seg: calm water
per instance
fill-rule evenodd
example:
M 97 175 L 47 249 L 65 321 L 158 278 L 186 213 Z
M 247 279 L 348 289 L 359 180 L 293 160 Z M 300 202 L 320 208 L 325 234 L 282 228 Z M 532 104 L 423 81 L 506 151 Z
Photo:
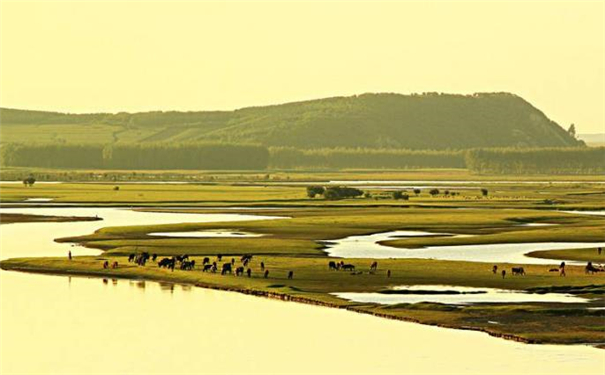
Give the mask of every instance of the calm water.
M 103 374 L 276 373 L 399 373 L 495 373 L 602 374 L 605 369 L 604 351 L 584 346 L 548 346 L 526 345 L 494 338 L 481 333 L 445 329 L 377 318 L 334 309 L 277 301 L 231 293 L 139 281 L 74 278 L 0 271 L 0 332 L 0 373 L 5 374 Z M 84 234 L 103 226 L 200 221 L 250 220 L 249 215 L 140 213 L 117 209 L 43 209 L 17 209 L 13 212 L 93 216 L 97 214 L 106 220 L 100 222 L 7 224 L 0 226 L 0 257 L 65 255 L 70 245 L 51 242 L 56 237 Z M 91 251 L 72 247 L 75 255 Z
M 506 303 L 543 302 L 576 303 L 582 303 L 589 302 L 589 299 L 568 294 L 558 293 L 549 293 L 539 294 L 520 291 L 491 288 L 484 288 L 466 287 L 446 285 L 418 285 L 416 286 L 404 286 L 394 287 L 393 290 L 413 291 L 415 293 L 405 294 L 395 294 L 373 293 L 369 292 L 361 293 L 350 292 L 340 293 L 333 293 L 338 297 L 357 302 L 387 304 L 431 302 L 460 305 L 479 303 Z M 461 294 L 433 294 L 432 291 L 453 291 Z
M 135 211 L 127 209 L 96 207 L 85 208 L 81 207 L 60 208 L 48 207 L 41 208 L 0 208 L 0 213 L 17 213 L 58 216 L 72 216 L 93 217 L 98 216 L 104 220 L 98 221 L 59 223 L 34 223 L 6 224 L 0 225 L 0 259 L 30 256 L 66 256 L 70 249 L 74 255 L 90 255 L 99 254 L 97 250 L 80 247 L 72 247 L 71 244 L 53 242 L 55 238 L 90 234 L 103 227 L 118 226 L 159 224 L 205 222 L 225 222 L 258 220 L 279 219 L 284 218 L 279 216 L 254 215 L 226 213 L 206 214 L 176 213 Z M 27 239 L 27 246 L 24 246 L 23 239 Z
M 605 242 L 556 242 L 489 244 L 471 245 L 431 246 L 410 249 L 393 247 L 382 245 L 378 242 L 399 239 L 403 237 L 421 237 L 444 234 L 419 231 L 393 231 L 367 235 L 350 236 L 341 239 L 326 241 L 327 249 L 324 249 L 330 256 L 352 258 L 410 258 L 483 262 L 496 263 L 539 264 L 559 264 L 561 260 L 554 260 L 530 257 L 524 255 L 530 252 L 541 250 L 556 250 L 582 248 L 590 248 L 605 247 Z

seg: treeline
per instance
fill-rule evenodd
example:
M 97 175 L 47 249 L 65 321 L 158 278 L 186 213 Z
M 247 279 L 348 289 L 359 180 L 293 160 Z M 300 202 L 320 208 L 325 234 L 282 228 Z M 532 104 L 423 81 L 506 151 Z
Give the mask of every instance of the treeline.
M 383 168 L 392 169 L 425 168 L 465 168 L 465 151 L 408 150 L 394 149 L 325 149 L 305 150 L 282 147 L 270 148 L 270 167 L 276 169 L 293 169 L 297 168 L 308 169 L 338 169 L 351 168 L 364 169 Z
M 605 147 L 591 148 L 583 147 L 581 148 L 550 148 L 528 149 L 477 149 L 467 151 L 465 159 L 466 167 L 472 172 L 479 174 L 600 174 L 605 173 Z
M 212 170 L 253 170 L 266 169 L 269 163 L 269 152 L 265 147 L 250 145 L 216 144 L 131 144 L 106 146 L 92 145 L 47 144 L 35 145 L 8 144 L 2 146 L 0 154 L 2 166 L 53 168 L 119 169 L 189 169 Z
M 162 170 L 192 169 L 197 170 L 331 169 L 381 169 L 446 168 L 468 168 L 471 172 L 479 174 L 598 174 L 605 173 L 605 148 L 586 148 L 486 149 L 458 150 L 454 151 L 373 149 L 327 149 L 303 150 L 292 148 L 269 148 L 255 145 L 212 143 L 148 143 L 144 144 L 85 145 L 63 144 L 2 144 L 0 148 L 0 165 L 10 167 L 62 168 L 71 169 Z

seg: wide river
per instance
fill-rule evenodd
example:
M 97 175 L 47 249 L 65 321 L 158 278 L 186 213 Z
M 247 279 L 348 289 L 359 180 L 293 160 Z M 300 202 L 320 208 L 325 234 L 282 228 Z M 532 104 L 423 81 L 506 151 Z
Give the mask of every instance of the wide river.
M 378 318 L 335 309 L 271 300 L 234 293 L 152 282 L 50 276 L 0 271 L 0 374 L 94 374 L 267 373 L 284 374 L 315 373 L 392 373 L 541 374 L 603 374 L 605 370 L 605 351 L 586 346 L 529 345 L 493 338 L 483 333 L 446 329 Z M 104 221 L 67 223 L 25 223 L 0 225 L 0 259 L 21 256 L 65 256 L 69 248 L 77 255 L 97 252 L 51 241 L 58 237 L 87 234 L 101 227 L 122 225 L 247 220 L 254 218 L 275 218 L 233 214 L 184 214 L 150 213 L 111 208 L 20 208 L 0 211 L 77 216 L 99 215 Z

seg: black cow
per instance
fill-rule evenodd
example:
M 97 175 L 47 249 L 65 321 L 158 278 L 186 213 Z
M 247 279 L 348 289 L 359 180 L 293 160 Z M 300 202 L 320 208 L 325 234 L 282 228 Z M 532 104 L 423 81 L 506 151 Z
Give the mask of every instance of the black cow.
M 222 266 L 222 268 L 221 275 L 225 275 L 227 273 L 232 274 L 232 264 L 230 263 L 224 263 Z
M 204 257 L 203 261 L 203 265 L 205 265 L 209 263 L 210 262 L 210 258 L 208 257 Z
M 377 261 L 375 261 L 371 264 L 370 269 L 370 271 L 376 271 L 377 269 L 378 264 Z
M 525 275 L 525 272 L 523 267 L 513 267 L 512 270 L 512 274 L 515 275 Z
M 341 269 L 348 271 L 353 271 L 355 270 L 355 266 L 352 264 L 343 264 L 341 267 Z
M 288 279 L 293 279 L 293 271 L 289 271 L 288 275 Z
M 185 261 L 181 262 L 181 270 L 193 270 L 195 266 L 195 260 L 190 260 L 192 261 Z
M 204 272 L 208 272 L 212 270 L 213 266 L 214 265 L 209 264 L 205 264 L 207 265 L 204 265 L 202 271 Z
M 338 270 L 338 269 L 337 265 L 335 261 L 330 261 L 329 264 L 329 270 Z
M 245 269 L 243 268 L 245 267 L 237 267 L 236 270 L 236 276 L 240 276 L 243 275 Z
M 174 265 L 175 261 L 175 259 L 173 258 L 164 258 L 158 262 L 158 267 L 163 268 L 170 268 Z

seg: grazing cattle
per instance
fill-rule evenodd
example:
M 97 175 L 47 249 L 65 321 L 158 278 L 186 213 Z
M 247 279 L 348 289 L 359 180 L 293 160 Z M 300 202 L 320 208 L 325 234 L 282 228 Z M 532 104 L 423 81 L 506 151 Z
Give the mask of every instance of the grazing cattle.
M 154 253 L 152 256 L 152 261 L 154 261 L 155 262 L 158 256 L 158 255 Z
M 158 267 L 162 268 L 167 267 L 165 268 L 169 268 L 172 262 L 173 264 L 174 260 L 173 258 L 164 258 L 158 262 Z
M 505 278 L 506 274 L 506 270 L 502 270 L 501 272 L 502 278 Z
M 237 267 L 236 270 L 236 276 L 240 276 L 243 275 L 245 269 L 243 268 L 245 267 Z
M 390 278 L 391 276 L 391 270 L 387 270 L 387 277 Z
M 553 268 L 549 269 L 549 272 L 559 272 L 559 269 L 557 268 Z
M 112 263 L 112 268 L 115 269 L 119 268 L 118 267 L 118 263 L 119 262 L 115 261 Z
M 595 267 L 593 266 L 592 262 L 588 262 L 587 266 L 585 268 L 585 273 L 589 274 L 593 274 L 597 272 L 604 272 L 604 269 Z
M 492 269 L 493 274 L 496 274 L 498 270 L 498 266 L 496 265 L 494 265 Z
M 221 275 L 225 275 L 227 273 L 232 274 L 232 264 L 230 263 L 224 263 L 222 266 L 222 268 Z
M 599 256 L 600 255 L 602 254 L 602 247 L 598 247 L 597 251 Z
M 248 268 L 246 272 L 247 272 L 247 275 L 250 279 L 252 271 L 251 268 Z
M 128 262 L 133 262 L 136 256 L 136 254 L 132 253 L 131 253 L 128 258 Z
M 247 262 L 252 260 L 253 256 L 253 255 L 248 254 L 244 254 L 241 258 L 241 262 Z
M 212 270 L 213 266 L 214 265 L 209 264 L 205 264 L 207 265 L 204 265 L 202 271 L 204 272 L 208 272 Z
M 209 263 L 210 262 L 210 258 L 208 257 L 204 257 L 203 260 L 203 265 L 205 265 Z
M 232 258 L 231 260 L 231 264 L 234 265 L 235 263 L 235 258 Z
M 186 254 L 182 255 L 177 255 L 176 258 L 177 261 L 181 262 L 189 260 L 189 256 Z
M 525 275 L 525 272 L 523 267 L 514 267 L 510 270 L 512 270 L 512 275 Z
M 341 270 L 342 269 L 346 271 L 353 271 L 355 270 L 355 266 L 352 264 L 344 264 L 341 266 Z
M 181 266 L 180 269 L 183 270 L 193 270 L 195 266 L 195 260 L 190 260 L 192 261 L 185 261 L 181 262 Z
M 109 263 L 108 261 L 104 261 L 103 266 L 104 269 L 107 269 L 109 267 Z
M 246 266 L 248 265 L 249 261 L 249 259 L 245 259 L 243 262 L 243 265 Z
M 566 266 L 565 262 L 562 262 L 559 267 L 560 272 L 560 276 L 566 276 L 565 270 L 565 266 Z
M 370 269 L 370 271 L 376 271 L 377 269 L 378 264 L 377 261 L 375 261 L 371 264 Z
M 264 270 L 265 269 L 265 265 L 264 262 L 261 262 L 260 264 L 261 270 Z
M 293 271 L 289 271 L 288 275 L 288 279 L 293 279 Z
M 269 270 L 265 270 L 264 274 L 264 278 L 268 278 L 269 272 Z
M 329 270 L 337 270 L 338 268 L 336 262 L 332 261 L 330 261 L 329 264 Z
M 146 262 L 150 259 L 151 255 L 147 252 L 143 252 L 139 254 L 134 256 L 134 261 L 137 265 L 144 266 L 145 266 Z
M 222 256 L 223 255 L 219 254 L 217 256 L 217 261 L 220 262 L 222 261 Z

